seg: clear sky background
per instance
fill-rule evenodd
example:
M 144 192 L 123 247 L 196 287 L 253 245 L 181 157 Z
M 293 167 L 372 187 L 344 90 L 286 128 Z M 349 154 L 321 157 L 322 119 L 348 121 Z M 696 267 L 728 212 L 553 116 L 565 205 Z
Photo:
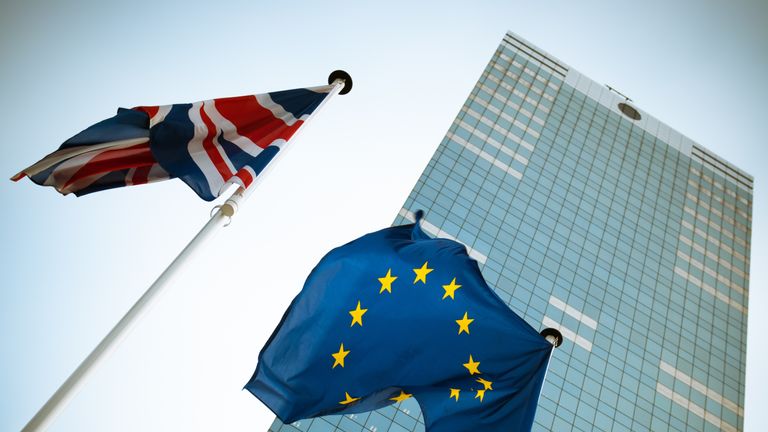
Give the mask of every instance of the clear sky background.
M 755 176 L 745 430 L 756 432 L 768 427 L 768 352 L 763 333 L 768 327 L 768 249 L 766 179 L 768 120 L 768 3 L 761 0 L 609 1 L 358 2 L 64 1 L 0 0 L 0 124 L 2 132 L 0 171 L 7 178 L 56 148 L 61 142 L 122 106 L 166 104 L 324 84 L 329 72 L 340 67 L 350 72 L 356 84 L 351 94 L 330 101 L 233 220 L 204 250 L 60 416 L 51 431 L 265 430 L 274 416 L 242 388 L 254 370 L 258 352 L 312 267 L 329 248 L 390 224 L 506 31 L 512 30 L 598 82 L 608 83 L 633 99 L 639 107 Z M 81 198 L 65 197 L 25 180 L 16 184 L 2 179 L 0 306 L 0 430 L 19 430 L 207 220 L 211 206 L 178 181 L 104 192 Z

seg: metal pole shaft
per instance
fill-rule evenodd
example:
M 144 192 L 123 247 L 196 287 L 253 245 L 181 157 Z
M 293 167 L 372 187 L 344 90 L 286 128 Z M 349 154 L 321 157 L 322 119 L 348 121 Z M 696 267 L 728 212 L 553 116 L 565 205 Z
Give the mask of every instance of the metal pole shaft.
M 215 212 L 207 223 L 130 309 L 39 410 L 25 426 L 21 432 L 33 432 L 45 430 L 71 399 L 99 364 L 115 349 L 130 330 L 147 311 L 158 296 L 200 246 L 222 226 L 226 226 L 230 218 L 236 213 L 238 205 L 247 198 L 266 173 L 276 162 L 277 156 L 260 174 L 248 188 L 239 187 Z M 345 83 L 342 79 L 333 82 L 334 88 L 315 111 L 316 112 L 332 97 L 340 92 Z M 301 127 L 294 135 L 293 140 L 304 127 Z M 278 155 L 286 151 L 282 150 Z
M 544 375 L 542 382 L 542 386 L 540 389 L 537 401 L 539 401 L 543 392 L 543 387 L 546 382 L 546 378 L 548 374 L 549 366 L 551 362 L 554 352 L 559 345 L 559 341 L 558 341 L 556 336 L 548 335 L 544 338 L 554 346 L 550 352 L 547 363 L 547 368 Z M 562 340 L 560 338 L 560 343 Z

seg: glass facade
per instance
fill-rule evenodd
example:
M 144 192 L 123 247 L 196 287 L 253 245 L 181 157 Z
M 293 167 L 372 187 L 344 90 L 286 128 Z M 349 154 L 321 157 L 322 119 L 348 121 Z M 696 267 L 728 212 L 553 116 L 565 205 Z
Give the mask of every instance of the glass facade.
M 506 303 L 535 328 L 558 327 L 567 341 L 553 354 L 533 430 L 624 431 L 735 431 L 742 430 L 753 178 L 638 109 L 641 118 L 635 121 L 620 111 L 617 104 L 630 101 L 589 79 L 512 33 L 506 35 L 393 223 L 408 223 L 417 209 L 426 210 L 423 228 L 432 235 L 458 239 L 479 263 L 487 281 Z M 424 431 L 418 403 L 411 399 L 375 412 L 307 420 L 288 425 L 275 421 L 269 431 L 368 431 L 379 432 Z

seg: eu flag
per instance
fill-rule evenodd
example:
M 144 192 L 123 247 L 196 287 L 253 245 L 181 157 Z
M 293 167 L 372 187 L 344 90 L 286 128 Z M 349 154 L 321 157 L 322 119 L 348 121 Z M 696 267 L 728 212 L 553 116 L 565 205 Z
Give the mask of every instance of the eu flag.
M 505 305 L 484 281 L 476 262 L 468 256 L 464 246 L 452 240 L 430 238 L 422 232 L 418 223 L 388 228 L 364 236 L 329 252 L 314 269 L 260 354 L 257 369 L 245 388 L 270 407 L 284 423 L 317 416 L 365 412 L 414 397 L 422 408 L 427 432 L 482 431 L 519 431 L 531 429 L 540 391 L 553 345 Z

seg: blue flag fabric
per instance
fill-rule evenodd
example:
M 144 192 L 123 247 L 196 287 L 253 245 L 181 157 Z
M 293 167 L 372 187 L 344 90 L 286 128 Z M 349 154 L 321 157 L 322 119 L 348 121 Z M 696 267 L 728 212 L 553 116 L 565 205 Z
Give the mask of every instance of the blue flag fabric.
M 420 230 L 418 223 L 388 228 L 364 236 L 329 252 L 314 269 L 260 354 L 256 371 L 245 388 L 262 401 L 285 423 L 323 415 L 357 413 L 377 409 L 413 396 L 422 408 L 427 432 L 484 431 L 526 431 L 531 429 L 540 391 L 553 345 L 507 307 L 485 282 L 475 261 L 468 256 L 464 246 L 452 240 L 430 238 Z

